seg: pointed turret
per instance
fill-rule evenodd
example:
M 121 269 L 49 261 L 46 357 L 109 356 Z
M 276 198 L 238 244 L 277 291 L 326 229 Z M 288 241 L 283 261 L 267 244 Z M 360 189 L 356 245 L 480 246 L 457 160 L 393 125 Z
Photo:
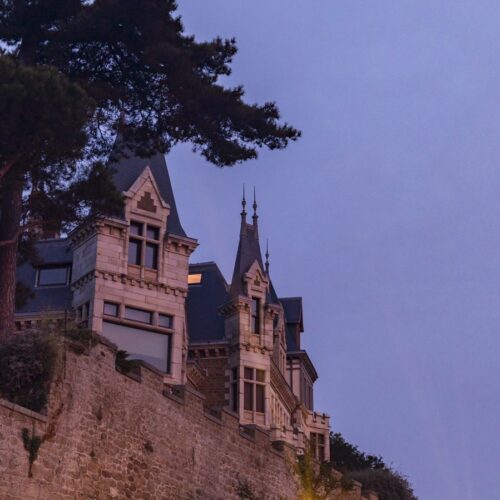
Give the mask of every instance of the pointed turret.
M 245 192 L 243 192 L 241 219 L 241 225 L 240 236 L 231 285 L 230 290 L 231 298 L 245 293 L 243 278 L 254 262 L 257 261 L 262 271 L 265 269 L 263 262 L 259 241 L 257 222 L 258 217 L 256 212 L 257 206 L 254 193 L 254 201 L 253 205 L 254 211 L 252 218 L 253 223 L 249 225 L 246 221 L 246 213 L 245 209 L 246 203 L 245 196 Z
M 116 187 L 119 192 L 126 192 L 143 172 L 146 167 L 150 168 L 163 200 L 170 205 L 170 214 L 168 218 L 168 233 L 177 236 L 186 237 L 186 234 L 180 222 L 169 174 L 164 154 L 158 153 L 148 158 L 142 158 L 133 153 L 130 149 L 123 145 L 123 136 L 119 133 L 116 138 L 114 150 L 118 152 L 118 160 L 111 160 L 108 168 L 112 169 L 113 173 L 113 179 Z

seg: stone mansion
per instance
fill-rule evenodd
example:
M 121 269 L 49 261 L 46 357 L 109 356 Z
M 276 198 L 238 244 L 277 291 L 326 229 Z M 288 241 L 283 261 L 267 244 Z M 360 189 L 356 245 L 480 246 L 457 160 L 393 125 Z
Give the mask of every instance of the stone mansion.
M 121 217 L 102 217 L 76 228 L 65 238 L 41 240 L 37 243 L 39 260 L 18 267 L 18 280 L 31 289 L 31 296 L 16 312 L 16 324 L 19 329 L 30 327 L 48 315 L 59 318 L 68 314 L 128 352 L 131 358 L 141 359 L 163 374 L 165 384 L 172 386 L 188 385 L 204 395 L 208 410 L 216 412 L 223 408 L 237 415 L 241 425 L 254 425 L 269 432 L 271 441 L 285 441 L 301 453 L 309 441 L 318 460 L 329 460 L 329 417 L 314 410 L 313 388 L 318 375 L 307 353 L 300 345 L 304 328 L 301 297 L 279 297 L 270 278 L 268 260 L 263 261 L 259 240 L 257 208 L 254 200 L 252 215 L 247 217 L 244 198 L 238 246 L 231 283 L 227 283 L 215 262 L 192 264 L 190 259 L 197 246 L 197 240 L 186 235 L 181 224 L 164 156 L 159 154 L 147 159 L 130 156 L 112 165 L 115 185 L 125 198 Z

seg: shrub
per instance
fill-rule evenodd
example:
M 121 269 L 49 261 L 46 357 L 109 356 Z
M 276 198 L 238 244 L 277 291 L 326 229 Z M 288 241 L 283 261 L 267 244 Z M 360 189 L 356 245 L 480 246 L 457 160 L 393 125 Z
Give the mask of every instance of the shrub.
M 61 351 L 60 342 L 56 335 L 46 331 L 28 331 L 13 336 L 0 346 L 0 396 L 5 398 L 12 402 L 38 412 L 44 409 L 47 403 L 49 389 L 51 380 Z
M 140 362 L 135 359 L 129 359 L 130 354 L 126 351 L 122 350 L 118 350 L 116 354 L 115 363 L 116 369 L 122 373 L 125 374 L 133 373 L 138 374 L 140 373 Z
M 378 494 L 380 500 L 417 500 L 412 488 L 407 479 L 396 471 L 387 468 L 385 469 L 368 469 L 356 471 L 349 474 L 349 477 L 362 483 L 364 489 L 372 490 Z

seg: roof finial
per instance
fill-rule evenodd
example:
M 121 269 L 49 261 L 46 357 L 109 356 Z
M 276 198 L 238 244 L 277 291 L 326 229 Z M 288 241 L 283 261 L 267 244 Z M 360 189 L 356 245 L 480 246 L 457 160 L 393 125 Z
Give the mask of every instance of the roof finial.
M 252 217 L 253 221 L 253 225 L 256 226 L 258 217 L 257 212 L 256 192 L 255 185 L 254 187 L 254 195 L 253 208 L 254 212 Z
M 243 184 L 243 189 L 242 206 L 242 210 L 241 215 L 242 219 L 242 223 L 246 223 L 246 215 L 247 215 L 246 211 L 246 207 L 245 188 L 245 184 Z
M 266 251 L 265 258 L 266 256 L 265 266 L 266 274 L 269 274 L 269 264 L 270 266 L 269 259 L 269 255 L 270 257 L 269 250 L 269 242 L 267 238 L 266 243 Z

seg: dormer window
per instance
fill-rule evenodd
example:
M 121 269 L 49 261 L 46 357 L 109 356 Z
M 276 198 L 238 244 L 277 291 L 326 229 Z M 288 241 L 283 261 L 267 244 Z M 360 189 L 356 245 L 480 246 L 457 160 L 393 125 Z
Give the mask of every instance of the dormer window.
M 40 287 L 49 286 L 64 286 L 69 283 L 70 267 L 67 265 L 59 265 L 57 266 L 47 266 L 38 268 L 36 278 L 36 286 Z
M 152 269 L 158 269 L 159 241 L 160 235 L 160 231 L 158 227 L 153 226 L 135 221 L 130 222 L 129 237 L 128 263 L 133 265 L 142 266 Z
M 259 334 L 260 332 L 260 299 L 256 298 L 252 298 L 251 311 L 251 332 L 255 334 Z

